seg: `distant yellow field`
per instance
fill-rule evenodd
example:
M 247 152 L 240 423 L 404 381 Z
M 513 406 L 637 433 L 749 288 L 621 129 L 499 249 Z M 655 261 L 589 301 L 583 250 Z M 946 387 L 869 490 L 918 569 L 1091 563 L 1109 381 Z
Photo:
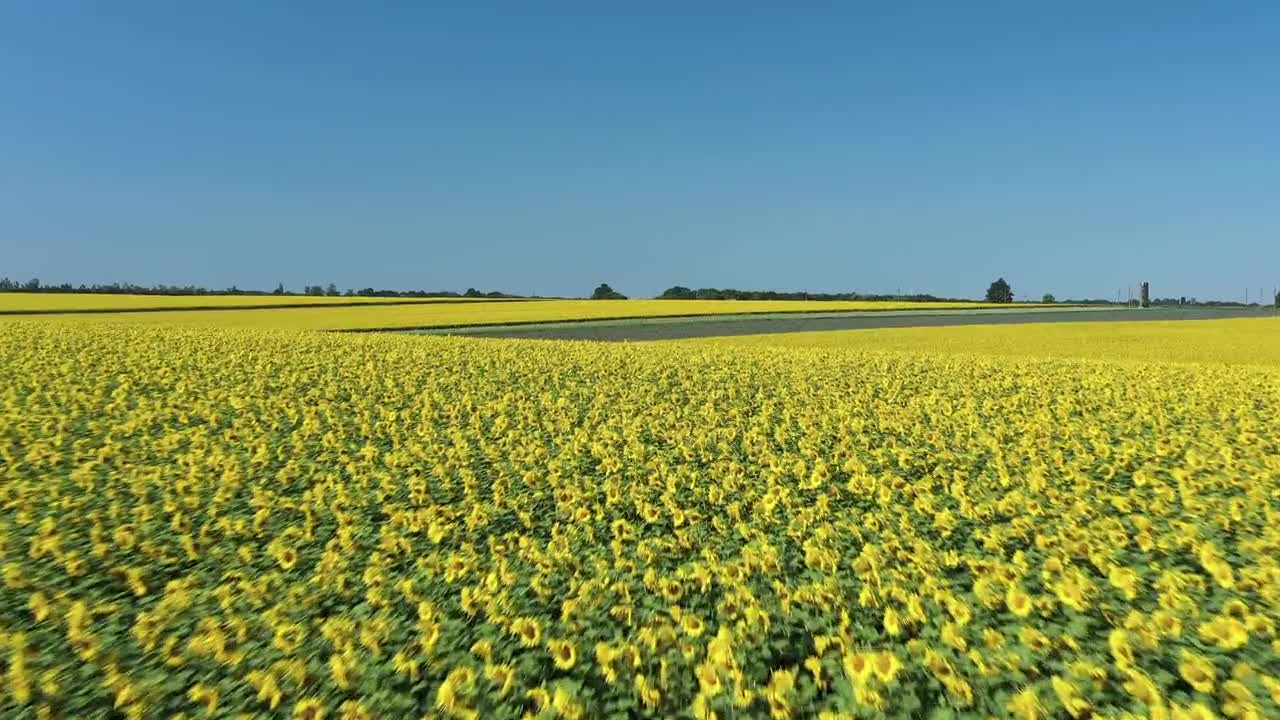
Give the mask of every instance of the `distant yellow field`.
M 299 308 L 267 310 L 182 311 L 148 314 L 92 315 L 58 315 L 62 321 L 122 322 L 135 324 L 238 328 L 330 330 L 388 329 L 583 320 L 588 319 L 661 317 L 691 315 L 858 310 L 956 309 L 991 307 L 983 303 L 951 303 L 775 301 L 683 300 L 630 300 L 608 301 L 578 300 L 540 300 L 520 302 L 459 303 L 350 307 Z
M 1122 322 L 1095 322 L 900 328 L 790 333 L 671 341 L 686 344 L 886 350 L 938 353 L 961 353 L 1007 356 L 1217 363 L 1261 365 L 1280 365 L 1280 318 L 1247 318 L 1241 319 Z
M 385 303 L 471 301 L 488 299 L 458 298 L 348 297 L 273 295 L 189 295 L 183 296 L 80 293 L 7 293 L 0 293 L 0 312 L 20 312 L 96 310 L 133 310 L 193 307 L 255 307 L 268 308 L 284 305 L 368 305 Z

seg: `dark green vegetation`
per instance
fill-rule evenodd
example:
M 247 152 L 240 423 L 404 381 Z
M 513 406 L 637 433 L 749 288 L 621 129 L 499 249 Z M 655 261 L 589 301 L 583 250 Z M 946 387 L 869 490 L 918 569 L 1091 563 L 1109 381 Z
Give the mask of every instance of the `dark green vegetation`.
M 611 288 L 607 283 L 602 283 L 594 290 L 591 296 L 591 300 L 624 300 L 628 297 Z
M 1001 277 L 992 283 L 987 290 L 985 297 L 986 302 L 995 303 L 1012 303 L 1014 295 L 1008 282 Z
M 73 293 L 184 296 L 195 295 L 222 296 L 226 295 L 241 296 L 284 295 L 363 297 L 450 298 L 464 297 L 475 298 L 517 298 L 521 296 L 496 291 L 482 292 L 470 287 L 465 293 L 446 290 L 437 291 L 377 289 L 370 287 L 340 291 L 333 282 L 326 286 L 316 285 L 306 285 L 301 293 L 290 291 L 281 282 L 272 292 L 239 288 L 234 285 L 224 290 L 219 290 L 190 285 L 182 286 L 158 284 L 150 287 L 128 283 L 95 284 L 91 285 L 64 283 L 51 285 L 42 283 L 37 277 L 23 283 L 0 276 L 0 292 L 59 293 Z
M 909 302 L 972 302 L 968 299 L 939 297 L 931 294 L 872 294 L 855 292 L 833 293 L 813 293 L 806 291 L 797 292 L 765 290 L 744 290 L 707 288 L 693 289 L 682 286 L 674 286 L 664 291 L 657 299 L 688 300 L 782 300 L 805 301 L 886 301 Z

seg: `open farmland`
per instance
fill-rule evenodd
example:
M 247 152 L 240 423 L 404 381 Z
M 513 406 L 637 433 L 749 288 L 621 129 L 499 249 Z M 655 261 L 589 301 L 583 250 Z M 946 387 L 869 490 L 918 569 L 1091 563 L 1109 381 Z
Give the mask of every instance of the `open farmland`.
M 1277 717 L 1280 713 L 1280 447 L 1273 429 L 1280 406 L 1280 336 L 1261 324 L 1220 323 L 1215 333 L 1181 330 L 1216 323 L 1097 325 L 1086 336 L 1104 344 L 1107 332 L 1148 333 L 1143 343 L 1118 342 L 1102 356 L 1179 348 L 1179 364 L 1058 358 L 1071 325 L 1036 327 L 1034 340 L 1008 339 L 1034 326 L 883 331 L 674 343 L 618 344 L 135 326 L 55 319 L 0 322 L 0 649 L 2 717 L 97 717 L 109 706 L 125 717 L 280 715 L 299 718 L 730 717 Z M 1222 365 L 1220 342 L 1239 332 L 1264 360 L 1256 366 Z M 1017 343 L 1050 347 L 1033 358 L 1006 351 Z
M 132 324 L 247 329 L 327 330 L 367 330 L 437 328 L 569 321 L 763 313 L 785 313 L 794 314 L 839 311 L 879 311 L 965 309 L 993 307 L 983 303 L 854 301 L 626 300 L 530 300 L 515 302 L 382 304 L 378 306 L 342 306 L 261 310 L 189 311 L 93 315 L 62 315 L 57 318 L 63 322 L 112 322 Z
M 727 347 L 740 346 L 856 349 L 1032 358 L 1075 358 L 1147 363 L 1176 362 L 1280 366 L 1280 316 L 1249 316 L 1215 320 L 1126 322 L 1126 313 L 1121 311 L 1114 322 L 1067 322 L 1047 324 L 977 324 L 953 327 L 916 327 L 715 337 L 690 341 L 693 345 Z
M 0 315 L 93 312 L 132 312 L 190 310 L 222 310 L 319 306 L 351 306 L 454 302 L 482 302 L 511 301 L 507 298 L 425 297 L 421 298 L 401 297 L 263 295 L 185 295 L 81 293 L 38 293 L 4 292 L 0 294 Z
M 742 314 L 663 318 L 634 318 L 619 320 L 530 323 L 417 330 L 422 333 L 478 335 L 503 338 L 617 341 L 649 341 L 744 336 L 761 336 L 756 342 L 769 343 L 765 336 L 779 334 L 778 344 L 806 344 L 805 336 L 827 337 L 814 344 L 831 344 L 846 336 L 838 331 L 890 328 L 934 328 L 950 326 L 1068 323 L 1074 326 L 1097 321 L 1137 323 L 1155 321 L 1262 318 L 1275 318 L 1274 311 L 1251 308 L 1164 308 L 1128 309 L 1111 307 L 1006 305 L 1002 308 L 935 309 L 919 308 L 909 310 Z M 1115 333 L 1105 332 L 1102 337 L 1111 337 Z

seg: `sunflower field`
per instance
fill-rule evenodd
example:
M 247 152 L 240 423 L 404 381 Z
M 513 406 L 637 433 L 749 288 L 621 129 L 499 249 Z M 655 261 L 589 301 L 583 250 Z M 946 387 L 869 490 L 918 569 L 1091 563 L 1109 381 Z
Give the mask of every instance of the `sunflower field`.
M 841 347 L 698 344 L 607 344 L 47 323 L 0 321 L 0 718 L 632 718 L 1280 718 L 1280 367 L 1211 363 L 1153 364 Z

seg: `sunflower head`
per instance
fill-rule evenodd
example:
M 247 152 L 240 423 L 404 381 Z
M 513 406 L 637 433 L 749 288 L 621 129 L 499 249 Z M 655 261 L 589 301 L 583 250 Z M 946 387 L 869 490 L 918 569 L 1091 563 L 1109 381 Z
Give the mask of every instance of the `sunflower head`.
M 576 649 L 573 643 L 569 641 L 561 639 L 556 639 L 549 642 L 548 647 L 555 665 L 559 670 L 568 670 L 572 668 L 576 661 Z

